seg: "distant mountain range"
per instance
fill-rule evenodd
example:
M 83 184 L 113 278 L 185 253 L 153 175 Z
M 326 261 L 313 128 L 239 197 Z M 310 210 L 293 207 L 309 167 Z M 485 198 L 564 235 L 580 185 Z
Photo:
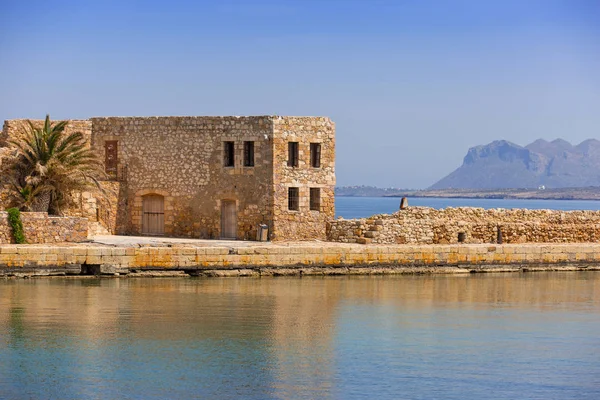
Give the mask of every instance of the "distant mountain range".
M 557 139 L 551 142 L 539 139 L 525 147 L 503 140 L 495 141 L 489 144 L 471 148 L 465 157 L 462 166 L 430 187 L 429 190 L 452 189 L 538 188 L 542 186 L 549 188 L 600 186 L 600 141 L 593 139 L 589 139 L 575 146 L 562 139 Z

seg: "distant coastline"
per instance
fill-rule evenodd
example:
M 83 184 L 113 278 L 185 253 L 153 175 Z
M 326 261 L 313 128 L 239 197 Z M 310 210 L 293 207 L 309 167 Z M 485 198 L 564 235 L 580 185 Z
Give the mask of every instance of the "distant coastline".
M 399 189 L 393 188 L 380 188 L 369 186 L 345 186 L 336 188 L 336 196 L 347 197 L 414 197 L 447 198 L 489 199 L 552 200 L 600 200 L 600 187 L 540 189 L 452 189 L 426 190 Z

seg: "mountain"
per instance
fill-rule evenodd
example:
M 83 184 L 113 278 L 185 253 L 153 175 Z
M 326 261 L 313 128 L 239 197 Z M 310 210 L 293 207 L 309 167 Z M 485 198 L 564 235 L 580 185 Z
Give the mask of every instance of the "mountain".
M 508 188 L 536 188 L 542 185 L 549 188 L 600 186 L 600 141 L 593 139 L 589 139 L 575 146 L 562 139 L 558 139 L 549 142 L 541 138 L 524 147 L 504 140 L 495 141 L 486 145 L 470 148 L 459 168 L 433 185 L 429 189 L 443 189 L 454 188 L 477 189 Z

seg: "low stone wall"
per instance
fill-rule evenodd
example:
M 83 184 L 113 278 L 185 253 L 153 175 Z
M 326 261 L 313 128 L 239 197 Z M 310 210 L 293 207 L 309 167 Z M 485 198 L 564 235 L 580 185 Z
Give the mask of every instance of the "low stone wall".
M 154 272 L 159 274 L 219 276 L 310 275 L 428 273 L 450 273 L 575 270 L 600 270 L 600 244 L 547 244 L 483 245 L 479 244 L 441 245 L 358 245 L 335 243 L 320 243 L 311 245 L 295 244 L 287 246 L 274 244 L 238 247 L 195 247 L 186 245 L 174 247 L 117 247 L 90 245 L 53 246 L 37 245 L 0 245 L 0 276 L 75 274 L 115 274 L 136 275 Z
M 33 244 L 42 243 L 81 242 L 87 240 L 88 234 L 88 221 L 86 218 L 74 217 L 58 217 L 50 216 L 46 213 L 24 212 L 21 215 L 24 233 L 27 243 Z M 0 210 L 0 244 L 14 243 L 13 239 L 12 230 L 8 221 L 8 213 Z
M 425 244 L 440 244 L 459 243 L 459 238 L 466 243 L 497 243 L 500 230 L 503 243 L 586 243 L 600 241 L 600 211 L 569 211 L 514 209 L 450 208 L 440 210 L 424 207 L 410 207 L 390 215 L 386 214 L 377 215 L 367 218 L 350 220 L 340 219 L 328 223 L 328 240 L 335 242 L 356 243 L 402 244 L 406 243 Z

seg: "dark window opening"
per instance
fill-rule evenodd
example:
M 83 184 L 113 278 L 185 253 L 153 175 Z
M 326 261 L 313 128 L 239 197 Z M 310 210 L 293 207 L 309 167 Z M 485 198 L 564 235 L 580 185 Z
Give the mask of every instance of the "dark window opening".
M 291 210 L 299 210 L 299 188 L 297 187 L 291 187 L 289 188 L 288 189 L 288 209 Z
M 235 150 L 234 143 L 233 141 L 228 141 L 224 142 L 224 166 L 227 167 L 234 167 L 235 158 L 234 155 Z
M 310 188 L 310 210 L 316 211 L 320 211 L 320 188 Z
M 118 141 L 105 141 L 105 172 L 110 175 L 116 175 L 117 171 L 118 159 Z
M 311 166 L 314 168 L 320 168 L 321 164 L 321 144 L 319 143 L 311 143 L 310 146 Z
M 254 142 L 252 141 L 245 141 L 244 144 L 244 166 L 247 167 L 252 167 L 255 165 L 254 158 Z
M 299 149 L 299 143 L 297 142 L 289 142 L 288 145 L 288 166 L 291 167 L 298 167 L 299 152 L 298 147 Z

